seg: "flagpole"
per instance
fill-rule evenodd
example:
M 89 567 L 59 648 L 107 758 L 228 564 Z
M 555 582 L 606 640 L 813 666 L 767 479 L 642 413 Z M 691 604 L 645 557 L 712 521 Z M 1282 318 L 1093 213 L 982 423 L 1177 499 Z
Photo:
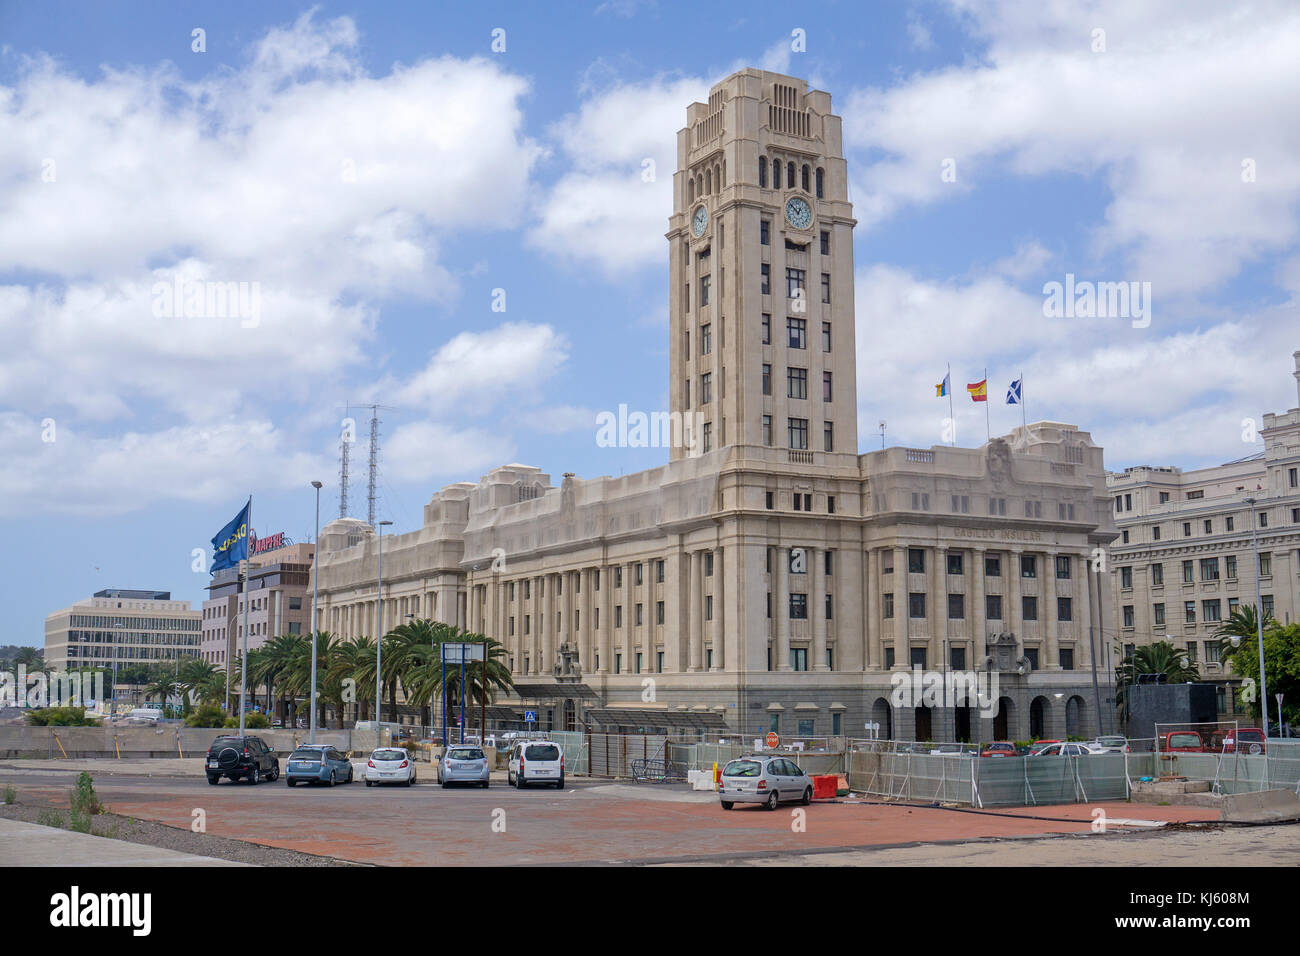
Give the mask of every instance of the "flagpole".
M 988 387 L 987 383 L 988 375 L 986 366 L 984 378 L 984 402 L 986 410 L 986 441 L 991 441 L 991 429 L 989 415 Z
M 1022 407 L 1022 425 L 1027 437 L 1027 414 L 1025 406 L 1024 381 L 1023 371 L 1020 378 L 1020 403 Z
M 248 550 L 248 537 L 251 527 L 251 492 L 247 508 L 244 539 L 244 569 L 242 646 L 241 655 L 241 687 L 239 733 L 241 739 L 245 733 L 245 713 L 247 689 L 248 625 L 248 614 L 250 599 L 249 589 L 250 557 Z
M 951 379 L 951 367 L 949 362 L 947 365 L 947 376 L 945 380 L 948 384 L 947 389 L 950 407 L 950 418 L 952 433 L 951 445 L 955 448 L 955 414 L 953 408 L 953 391 Z

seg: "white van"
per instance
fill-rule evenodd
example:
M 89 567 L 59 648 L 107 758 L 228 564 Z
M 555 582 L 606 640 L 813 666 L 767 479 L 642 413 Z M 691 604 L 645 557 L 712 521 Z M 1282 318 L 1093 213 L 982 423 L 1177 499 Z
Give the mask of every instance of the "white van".
M 162 716 L 162 711 L 152 708 L 134 708 L 125 715 L 125 719 L 131 724 L 146 725 L 155 725 Z
M 520 789 L 532 783 L 550 783 L 562 790 L 564 786 L 564 769 L 563 750 L 560 744 L 545 739 L 517 741 L 510 751 L 507 773 L 508 783 Z

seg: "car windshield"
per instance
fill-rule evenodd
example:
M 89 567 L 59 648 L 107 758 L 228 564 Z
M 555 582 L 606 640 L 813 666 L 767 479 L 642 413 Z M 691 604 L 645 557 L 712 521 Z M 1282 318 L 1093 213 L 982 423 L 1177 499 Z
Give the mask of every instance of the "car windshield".
M 1169 739 L 1169 747 L 1180 747 L 1199 746 L 1201 742 L 1199 737 L 1194 734 L 1170 734 Z
M 398 761 L 406 759 L 406 755 L 403 751 L 396 749 L 381 749 L 373 752 L 372 759 L 380 761 Z
M 741 760 L 734 760 L 726 765 L 723 771 L 723 776 L 742 777 L 755 777 L 760 776 L 761 766 L 757 761 Z
M 1238 732 L 1239 737 L 1243 740 L 1249 740 L 1258 741 L 1263 740 L 1263 733 L 1259 730 L 1243 729 Z
M 212 744 L 210 749 L 215 750 L 223 748 L 228 746 L 238 748 L 242 748 L 243 742 L 239 737 L 218 737 Z
M 320 762 L 322 756 L 322 752 L 318 750 L 297 750 L 292 753 L 290 759 L 296 761 L 303 761 Z
M 526 760 L 554 761 L 560 759 L 560 755 L 558 747 L 552 744 L 545 745 L 530 745 L 525 750 L 524 756 Z
M 1111 747 L 1116 746 L 1122 746 L 1126 743 L 1126 739 L 1122 737 L 1114 736 L 1112 737 L 1102 737 L 1098 738 L 1097 742 L 1099 745 Z
M 449 751 L 448 755 L 448 759 L 459 760 L 477 760 L 484 759 L 484 754 L 482 750 L 478 748 L 456 748 Z

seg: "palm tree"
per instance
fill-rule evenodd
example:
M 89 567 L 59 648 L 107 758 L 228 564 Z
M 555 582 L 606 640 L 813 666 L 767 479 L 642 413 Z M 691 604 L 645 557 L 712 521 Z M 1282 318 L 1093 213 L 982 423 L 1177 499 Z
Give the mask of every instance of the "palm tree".
M 182 662 L 178 674 L 178 680 L 182 693 L 188 700 L 203 703 L 218 700 L 225 695 L 225 673 L 213 663 L 192 657 Z
M 273 705 L 275 685 L 279 682 L 282 698 L 286 689 L 284 685 L 289 678 L 297 660 L 305 653 L 310 658 L 310 644 L 300 635 L 286 634 L 271 638 L 257 651 L 250 653 L 249 677 L 253 686 L 264 685 L 266 689 L 267 714 L 274 717 L 276 709 Z M 256 667 L 253 654 L 257 654 Z
M 35 647 L 23 646 L 14 656 L 12 662 L 15 671 L 19 665 L 24 666 L 29 673 L 44 669 L 43 652 Z
M 316 636 L 317 654 L 317 689 L 318 723 L 323 723 L 322 717 L 325 703 L 335 704 L 340 712 L 342 707 L 341 680 L 329 680 L 330 662 L 336 655 L 341 642 L 335 635 L 329 632 L 318 631 Z M 281 679 L 283 689 L 291 699 L 305 698 L 310 708 L 311 688 L 311 636 L 306 636 L 293 645 L 292 655 L 285 673 Z
M 155 673 L 145 688 L 144 697 L 146 701 L 154 697 L 158 697 L 165 707 L 168 697 L 179 696 L 182 692 L 181 684 L 175 673 L 168 668 Z
M 1223 660 L 1230 659 L 1243 640 L 1256 640 L 1260 631 L 1255 605 L 1239 605 L 1216 631 L 1214 635 L 1220 638 L 1220 655 Z M 1277 624 L 1271 614 L 1265 613 L 1262 627 L 1266 631 Z
M 450 625 L 434 624 L 437 643 L 432 650 L 436 651 L 420 658 L 410 670 L 408 702 L 431 706 L 435 697 L 445 700 L 449 709 L 454 705 L 458 708 L 461 697 L 461 669 L 459 665 L 449 665 L 446 669 L 446 685 L 442 686 L 443 671 L 439 646 L 444 642 L 486 643 L 486 667 L 478 662 L 465 666 L 465 694 L 469 709 L 476 710 L 496 699 L 499 692 L 511 690 L 514 685 L 510 672 L 501 659 L 505 656 L 505 647 L 498 642 L 479 634 L 469 633 Z M 483 676 L 486 669 L 486 684 Z
M 325 683 L 334 682 L 338 683 L 341 702 L 355 702 L 357 719 L 367 719 L 365 705 L 374 699 L 376 645 L 371 637 L 362 636 L 352 640 L 339 642 L 328 662 L 329 666 Z

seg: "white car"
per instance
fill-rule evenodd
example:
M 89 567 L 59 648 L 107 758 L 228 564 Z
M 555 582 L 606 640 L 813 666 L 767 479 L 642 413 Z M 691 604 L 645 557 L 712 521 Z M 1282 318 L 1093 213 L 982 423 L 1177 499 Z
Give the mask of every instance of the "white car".
M 564 764 L 562 747 L 556 742 L 545 740 L 530 740 L 516 742 L 511 750 L 508 762 L 507 775 L 508 783 L 520 789 L 532 783 L 549 783 L 562 790 L 564 786 Z
M 404 784 L 409 787 L 416 782 L 417 776 L 415 762 L 410 753 L 405 748 L 387 747 L 374 750 L 367 762 L 365 780 L 367 787 L 380 783 L 393 783 Z
M 1055 742 L 1044 747 L 1032 756 L 1087 756 L 1101 751 L 1092 750 L 1087 744 L 1070 742 Z

